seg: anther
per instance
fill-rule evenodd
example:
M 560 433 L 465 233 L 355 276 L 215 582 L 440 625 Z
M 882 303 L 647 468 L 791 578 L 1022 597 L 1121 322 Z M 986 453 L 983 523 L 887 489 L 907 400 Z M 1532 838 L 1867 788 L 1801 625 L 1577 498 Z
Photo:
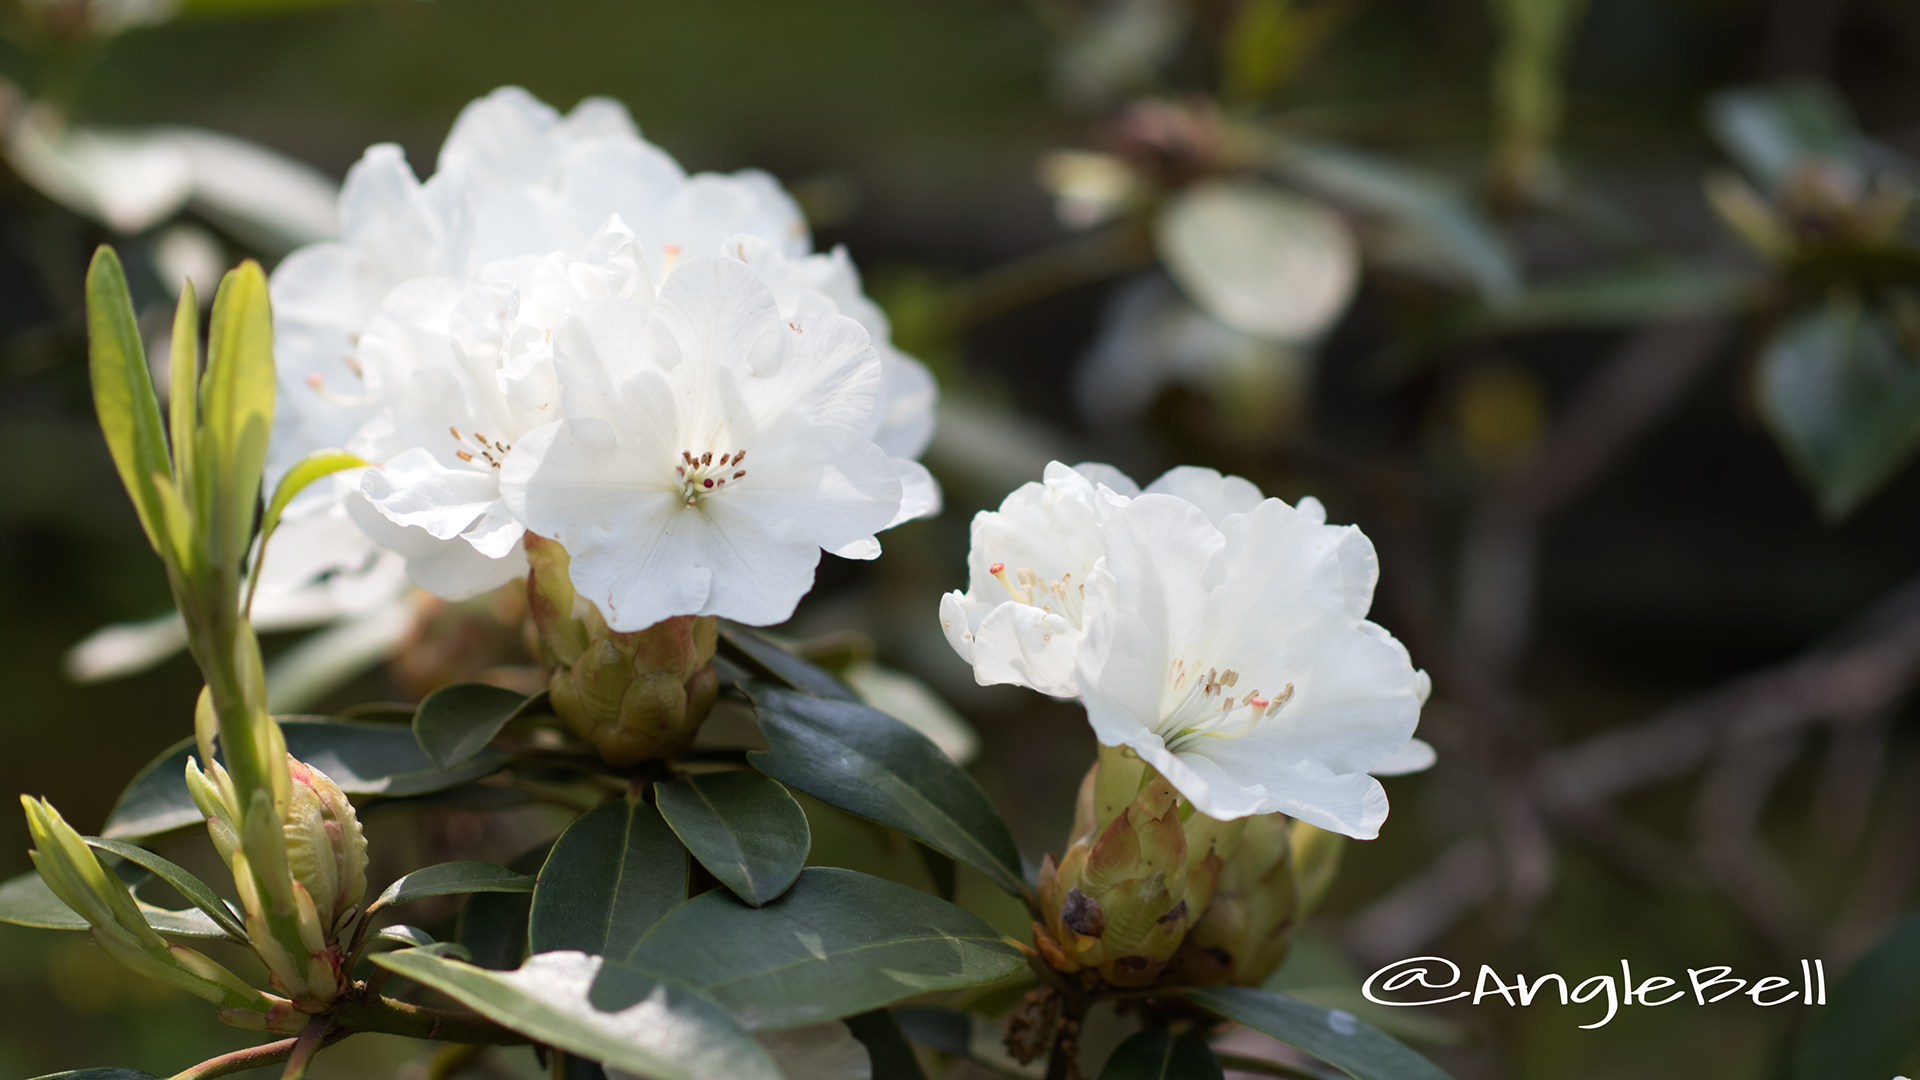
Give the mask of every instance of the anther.
M 461 460 L 469 462 L 474 461 L 474 455 L 464 450 L 460 450 L 455 453 Z
M 744 470 L 739 470 L 732 475 L 731 479 L 737 480 L 745 476 L 746 474 Z
M 706 451 L 701 457 L 699 463 L 702 467 L 711 464 L 712 460 L 712 456 L 710 451 Z
M 452 436 L 457 441 L 462 441 L 462 437 L 455 426 L 450 425 L 448 430 Z
M 731 455 L 726 453 L 723 453 L 718 462 L 721 466 L 727 465 Z

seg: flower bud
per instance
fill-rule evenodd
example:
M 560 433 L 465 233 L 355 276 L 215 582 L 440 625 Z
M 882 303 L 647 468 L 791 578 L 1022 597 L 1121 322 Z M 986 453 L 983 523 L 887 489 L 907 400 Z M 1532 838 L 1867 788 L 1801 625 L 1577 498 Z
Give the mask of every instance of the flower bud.
M 1068 974 L 1091 970 L 1109 985 L 1140 988 L 1155 983 L 1179 949 L 1190 928 L 1209 908 L 1221 862 L 1213 849 L 1220 836 L 1235 827 L 1195 813 L 1163 778 L 1131 759 L 1103 750 L 1101 763 L 1083 781 L 1071 847 L 1057 864 L 1049 854 L 1040 870 L 1040 903 L 1048 921 L 1034 924 L 1036 946 L 1050 965 Z M 1115 790 L 1112 773 L 1129 771 L 1141 779 L 1137 793 L 1124 805 L 1108 797 Z M 1109 770 L 1108 783 L 1101 783 L 1101 770 Z
M 1221 867 L 1212 904 L 1192 928 L 1170 975 L 1184 985 L 1258 985 L 1285 959 L 1297 913 L 1296 890 L 1289 841 L 1291 820 L 1282 814 L 1248 817 L 1234 842 L 1220 850 Z
M 218 963 L 193 949 L 167 943 L 147 922 L 127 886 L 101 863 L 83 838 L 46 802 L 21 796 L 35 848 L 29 854 L 47 885 L 60 899 L 89 922 L 93 939 L 109 956 L 135 972 L 176 987 L 222 1006 L 225 1010 L 249 1012 L 263 1016 L 270 1008 L 270 1000 Z
M 710 616 L 678 616 L 635 632 L 612 632 L 596 608 L 576 595 L 567 575 L 569 556 L 559 543 L 528 534 L 525 543 L 529 562 L 528 599 L 543 658 L 551 665 L 550 698 L 555 712 L 610 763 L 623 766 L 668 756 L 690 745 L 718 695 L 718 678 L 712 663 L 717 640 L 717 619 Z

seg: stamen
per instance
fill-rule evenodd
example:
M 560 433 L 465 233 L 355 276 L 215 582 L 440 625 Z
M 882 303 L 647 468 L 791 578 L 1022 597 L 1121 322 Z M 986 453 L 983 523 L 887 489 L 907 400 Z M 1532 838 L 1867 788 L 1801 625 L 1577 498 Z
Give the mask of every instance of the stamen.
M 448 429 L 453 438 L 457 441 L 463 441 L 462 435 L 458 432 L 457 427 L 450 425 Z
M 745 476 L 746 474 L 744 470 L 734 472 L 731 478 L 737 480 Z
M 465 462 L 470 462 L 474 460 L 474 455 L 467 451 L 463 450 L 457 450 L 455 455 Z

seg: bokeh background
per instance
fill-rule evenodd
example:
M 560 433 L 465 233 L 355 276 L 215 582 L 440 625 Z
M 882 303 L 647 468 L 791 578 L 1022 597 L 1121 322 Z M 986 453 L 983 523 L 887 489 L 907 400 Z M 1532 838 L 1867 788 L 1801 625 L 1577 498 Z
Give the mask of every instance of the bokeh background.
M 689 170 L 765 167 L 797 193 L 823 247 L 846 243 L 906 348 L 942 383 L 941 427 L 927 461 L 947 490 L 945 515 L 889 533 L 877 564 L 829 563 L 787 634 L 876 659 L 933 687 L 980 734 L 976 771 L 1033 855 L 1060 847 L 1093 742 L 1073 707 L 1010 688 L 979 689 L 937 632 L 938 595 L 963 584 L 968 519 L 1055 460 L 1108 460 L 1144 480 L 1179 462 L 1241 473 L 1288 500 L 1311 494 L 1375 540 L 1383 568 L 1374 613 L 1435 677 L 1420 733 L 1440 751 L 1431 772 L 1387 781 L 1394 810 L 1380 840 L 1351 845 L 1332 897 L 1304 928 L 1282 985 L 1344 1003 L 1380 963 L 1430 953 L 1512 974 L 1665 974 L 1711 965 L 1794 978 L 1811 957 L 1854 996 L 1828 1007 L 1636 1006 L 1594 1031 L 1595 1006 L 1466 1004 L 1377 1015 L 1461 1078 L 1884 1079 L 1920 1060 L 1920 739 L 1909 692 L 1920 675 L 1920 474 L 1906 466 L 1920 428 L 1920 268 L 1906 206 L 1920 152 L 1920 6 L 1897 0 L 407 0 L 344 4 L 202 0 L 9 0 L 0 7 L 0 462 L 0 791 L 49 796 L 83 831 L 99 826 L 124 780 L 187 730 L 198 677 L 183 655 L 126 678 L 81 685 L 68 676 L 67 651 L 100 626 L 163 614 L 168 595 L 93 428 L 84 361 L 81 276 L 94 244 L 113 241 L 134 266 L 136 299 L 163 310 L 180 269 L 283 255 L 309 223 L 252 219 L 214 189 L 155 197 L 157 175 L 76 138 L 140 140 L 182 125 L 238 137 L 337 179 L 369 143 L 398 142 L 423 176 L 459 107 L 501 84 L 519 84 L 563 110 L 589 94 L 614 96 Z M 200 1006 L 122 972 L 83 939 L 0 925 L 0 1076 L 121 1062 L 167 1071 L 247 1041 Z M 318 681 L 303 709 L 416 698 L 435 683 L 522 661 L 509 598 L 452 609 L 419 602 L 396 659 Z M 322 1076 L 405 1075 L 413 1050 L 369 1038 L 322 1057 Z M 430 814 L 421 843 L 477 852 L 499 842 L 473 814 Z M 1194 256 L 1169 223 L 1205 189 L 1227 200 Z M 29 870 L 23 821 L 0 811 L 0 878 Z M 847 833 L 819 858 L 885 863 L 869 835 Z M 1284 273 L 1233 261 L 1248 251 L 1297 255 Z

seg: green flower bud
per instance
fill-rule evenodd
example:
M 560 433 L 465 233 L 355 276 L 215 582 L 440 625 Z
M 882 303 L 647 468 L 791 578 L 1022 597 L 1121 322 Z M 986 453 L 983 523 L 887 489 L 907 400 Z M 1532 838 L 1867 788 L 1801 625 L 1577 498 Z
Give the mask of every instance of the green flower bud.
M 1220 846 L 1221 868 L 1212 905 L 1193 928 L 1169 973 L 1169 979 L 1187 985 L 1260 985 L 1286 959 L 1293 929 L 1325 894 L 1337 870 L 1346 837 L 1279 814 L 1248 818 L 1236 840 Z
M 1049 854 L 1040 870 L 1040 903 L 1048 921 L 1034 925 L 1036 947 L 1051 966 L 1068 974 L 1089 972 L 1113 986 L 1142 987 L 1157 983 L 1193 925 L 1209 908 L 1221 865 L 1213 849 L 1221 836 L 1234 828 L 1194 812 L 1165 780 L 1130 756 L 1103 748 L 1102 760 L 1083 782 L 1071 845 L 1057 864 Z M 1120 805 L 1113 793 L 1136 781 L 1140 786 L 1129 802 Z M 1115 773 L 1138 780 L 1115 781 Z
M 126 884 L 104 866 L 82 837 L 46 802 L 21 796 L 35 848 L 29 854 L 48 886 L 61 900 L 90 923 L 92 938 L 109 956 L 135 972 L 176 987 L 232 1010 L 264 1015 L 271 1007 L 270 999 L 213 960 L 192 949 L 167 943 L 146 921 Z
M 680 615 L 636 632 L 612 632 L 596 608 L 575 594 L 567 574 L 569 556 L 559 543 L 528 534 L 525 543 L 529 562 L 528 600 L 542 655 L 551 667 L 549 689 L 553 710 L 610 763 L 624 766 L 672 755 L 690 745 L 718 695 L 718 678 L 712 663 L 717 640 L 717 618 Z

